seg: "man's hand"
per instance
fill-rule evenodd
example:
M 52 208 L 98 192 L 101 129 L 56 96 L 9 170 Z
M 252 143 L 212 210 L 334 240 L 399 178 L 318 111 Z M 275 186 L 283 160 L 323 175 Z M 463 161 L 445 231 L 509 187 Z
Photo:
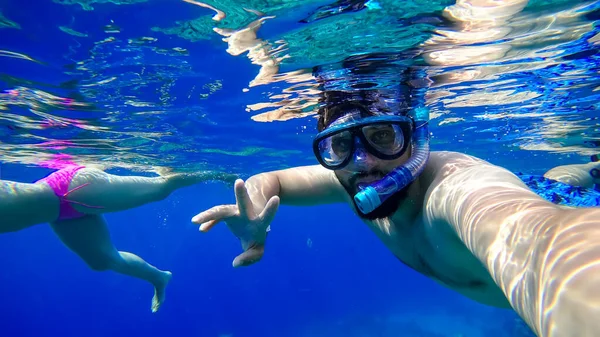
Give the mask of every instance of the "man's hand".
M 243 181 L 239 179 L 235 181 L 234 188 L 236 199 L 236 205 L 222 205 L 213 207 L 193 217 L 192 222 L 200 225 L 199 231 L 206 232 L 220 221 L 225 221 L 232 233 L 240 239 L 244 252 L 236 257 L 233 262 L 234 267 L 250 265 L 260 260 L 264 253 L 264 246 L 268 229 L 276 213 L 280 201 L 278 196 L 273 196 L 266 204 L 262 210 L 256 210 Z

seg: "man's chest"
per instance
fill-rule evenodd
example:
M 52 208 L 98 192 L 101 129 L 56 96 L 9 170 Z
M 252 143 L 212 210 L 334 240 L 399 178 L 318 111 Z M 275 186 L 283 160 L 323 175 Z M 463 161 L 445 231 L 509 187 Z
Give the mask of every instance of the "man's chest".
M 402 218 L 394 217 L 367 223 L 371 229 L 394 255 L 404 264 L 420 273 L 443 283 L 452 288 L 471 287 L 481 286 L 491 281 L 487 272 L 481 263 L 469 252 L 467 248 L 454 238 L 443 232 L 433 235 L 424 225 L 422 221 L 417 220 L 410 224 L 403 222 Z
M 508 301 L 502 292 L 496 285 L 484 266 L 474 257 L 468 249 L 453 237 L 447 237 L 443 230 L 432 236 L 429 228 L 425 227 L 422 222 L 416 222 L 408 226 L 400 220 L 380 220 L 367 224 L 393 254 L 404 264 L 414 270 L 474 300 L 484 304 L 500 307 L 509 307 Z

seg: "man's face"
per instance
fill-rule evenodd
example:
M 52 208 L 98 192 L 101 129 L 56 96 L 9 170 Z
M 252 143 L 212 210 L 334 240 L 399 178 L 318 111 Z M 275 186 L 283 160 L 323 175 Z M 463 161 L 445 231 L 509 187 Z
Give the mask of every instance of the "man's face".
M 382 160 L 367 151 L 359 139 L 355 137 L 355 150 L 352 156 L 352 160 L 344 168 L 334 171 L 336 176 L 351 197 L 360 191 L 359 184 L 370 184 L 379 180 L 399 166 L 407 162 L 411 154 L 410 150 L 406 151 L 401 157 L 393 160 Z M 399 202 L 406 197 L 408 186 L 395 194 L 387 200 L 380 206 L 372 212 L 368 214 L 364 214 L 356 207 L 360 217 L 364 219 L 371 220 L 388 217 L 392 215 L 397 209 Z
M 390 119 L 388 124 L 386 120 L 374 119 L 372 124 L 364 118 L 379 117 L 357 109 L 349 111 L 335 120 L 326 128 L 334 131 L 330 134 L 324 134 L 318 135 L 313 144 L 315 152 L 323 166 L 332 165 L 337 178 L 352 198 L 361 190 L 359 186 L 371 184 L 381 179 L 399 166 L 407 162 L 411 155 L 409 140 L 410 130 L 406 130 L 406 121 Z M 399 202 L 406 197 L 408 187 L 387 198 L 377 209 L 368 214 L 364 214 L 356 207 L 359 215 L 364 219 L 371 220 L 388 217 L 396 211 Z M 344 125 L 348 125 L 349 129 L 344 129 Z M 400 157 L 394 158 L 396 152 Z M 368 122 L 363 125 L 359 122 Z

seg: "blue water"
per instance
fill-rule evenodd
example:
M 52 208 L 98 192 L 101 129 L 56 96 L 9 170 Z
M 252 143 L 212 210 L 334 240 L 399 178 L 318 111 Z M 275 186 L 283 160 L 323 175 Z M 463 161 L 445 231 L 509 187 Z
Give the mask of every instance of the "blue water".
M 1 311 L 3 336 L 159 336 L 164 334 L 186 336 L 218 336 L 228 334 L 235 336 L 432 336 L 527 336 L 513 333 L 524 328 L 512 312 L 479 305 L 436 284 L 399 263 L 367 228 L 343 205 L 315 207 L 309 211 L 293 207 L 281 207 L 268 241 L 267 251 L 262 262 L 247 268 L 233 269 L 230 262 L 240 251 L 239 243 L 224 226 L 218 226 L 209 233 L 200 233 L 190 219 L 196 212 L 212 206 L 214 201 L 225 203 L 234 202 L 231 191 L 220 184 L 191 186 L 176 192 L 165 201 L 124 212 L 105 215 L 115 244 L 119 249 L 135 252 L 157 267 L 171 270 L 174 276 L 168 288 L 166 303 L 156 315 L 149 312 L 152 287 L 142 281 L 111 273 L 92 272 L 82 261 L 63 246 L 47 225 L 40 225 L 21 232 L 0 236 L 0 249 L 3 271 L 0 275 L 0 296 L 3 300 Z M 24 172 L 16 166 L 3 166 L 2 179 L 15 180 L 44 174 L 41 169 L 30 169 Z
M 174 272 L 165 303 L 157 314 L 150 314 L 151 286 L 139 280 L 109 272 L 92 272 L 80 259 L 65 248 L 46 224 L 0 236 L 0 336 L 21 337 L 78 336 L 327 337 L 465 336 L 474 337 L 532 336 L 514 312 L 482 306 L 446 289 L 402 265 L 344 205 L 322 206 L 310 208 L 281 207 L 273 224 L 264 260 L 248 268 L 232 269 L 231 262 L 241 250 L 238 240 L 221 224 L 208 233 L 200 233 L 190 220 L 194 215 L 217 204 L 235 202 L 231 187 L 213 183 L 180 189 L 164 201 L 124 212 L 105 214 L 116 248 L 136 253 L 159 268 Z M 92 104 L 80 110 L 9 103 L 10 97 L 0 100 L 8 108 L 0 111 L 0 179 L 33 182 L 52 171 L 37 166 L 38 161 L 60 154 L 107 164 L 111 174 L 150 174 L 151 166 L 166 166 L 188 170 L 217 169 L 238 173 L 244 178 L 258 172 L 298 165 L 316 164 L 310 148 L 317 121 L 310 117 L 264 123 L 253 121 L 256 111 L 245 112 L 248 105 L 269 101 L 292 84 L 278 81 L 243 92 L 259 71 L 247 58 L 228 55 L 222 37 L 208 29 L 200 38 L 189 39 L 156 31 L 152 27 L 173 27 L 177 23 L 204 17 L 208 23 L 215 12 L 180 1 L 155 0 L 128 5 L 92 4 L 94 11 L 83 10 L 82 6 L 36 1 L 26 8 L 20 1 L 0 1 L 0 12 L 21 28 L 0 28 L 0 50 L 28 55 L 38 62 L 0 56 L 0 93 L 22 87 Z M 452 111 L 432 123 L 433 149 L 463 151 L 515 171 L 538 175 L 557 164 L 582 163 L 597 149 L 597 92 L 593 92 L 595 78 L 587 75 L 597 70 L 597 58 L 584 56 L 542 69 L 490 80 L 489 91 L 507 89 L 506 85 L 493 86 L 494 81 L 511 80 L 541 94 L 533 108 L 508 106 L 453 107 L 450 101 L 435 100 L 434 112 Z M 272 7 L 278 18 L 265 24 L 259 35 L 273 43 L 284 30 L 292 37 L 298 30 L 330 24 L 335 17 L 305 26 L 297 22 L 325 1 L 313 1 L 291 12 Z M 210 25 L 239 30 L 255 18 L 230 1 L 221 3 L 231 15 L 227 21 Z M 316 59 L 294 44 L 289 62 L 281 64 L 283 74 L 315 65 Z M 545 109 L 554 114 L 549 118 L 480 118 L 485 114 L 538 112 Z M 595 25 L 585 39 L 565 42 L 569 47 L 561 57 L 595 49 L 585 40 L 598 31 Z M 438 87 L 432 92 L 452 91 L 455 102 L 479 82 Z M 547 133 L 557 128 L 547 121 L 555 117 L 558 126 L 571 121 L 564 133 Z M 437 1 L 422 12 L 434 12 L 452 2 Z M 53 141 L 69 141 L 73 144 L 58 149 L 43 143 Z M 158 42 L 128 43 L 143 36 L 156 38 Z M 338 48 L 328 56 L 338 62 L 344 51 Z M 562 76 L 562 72 L 580 70 L 581 77 Z M 579 84 L 581 89 L 570 91 L 553 90 Z M 58 29 L 62 25 L 80 33 L 72 35 Z M 113 77 L 117 78 L 98 87 L 91 84 Z M 120 33 L 108 33 L 111 23 L 119 27 Z M 464 118 L 463 123 L 444 123 L 455 117 Z M 565 2 L 555 1 L 556 8 L 565 9 Z M 457 69 L 437 69 L 442 75 Z M 553 6 L 540 5 L 540 13 Z M 384 22 L 401 22 L 395 16 Z M 184 48 L 186 53 L 177 53 L 173 48 Z M 36 93 L 30 102 L 41 102 Z M 115 42 L 99 43 L 114 36 Z M 364 11 L 355 17 L 374 15 Z

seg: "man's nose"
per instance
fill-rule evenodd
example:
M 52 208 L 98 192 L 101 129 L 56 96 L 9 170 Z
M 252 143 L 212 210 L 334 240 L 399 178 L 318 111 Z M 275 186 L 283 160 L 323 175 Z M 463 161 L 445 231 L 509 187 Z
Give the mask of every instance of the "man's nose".
M 357 170 L 361 171 L 370 168 L 374 166 L 374 162 L 375 158 L 368 152 L 358 137 L 356 137 L 354 141 L 355 143 L 355 149 L 353 155 L 353 159 L 350 164 Z

